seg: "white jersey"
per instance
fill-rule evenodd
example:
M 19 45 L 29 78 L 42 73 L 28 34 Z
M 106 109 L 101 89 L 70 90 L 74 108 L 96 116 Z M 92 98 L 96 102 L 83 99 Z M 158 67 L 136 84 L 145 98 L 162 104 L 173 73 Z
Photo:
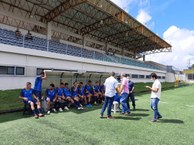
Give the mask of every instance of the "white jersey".
M 152 91 L 151 96 L 151 98 L 156 98 L 160 99 L 161 93 L 161 84 L 159 80 L 157 79 L 156 79 L 153 84 L 152 87 L 152 89 L 157 88 L 158 89 L 158 93 L 157 91 L 156 93 Z

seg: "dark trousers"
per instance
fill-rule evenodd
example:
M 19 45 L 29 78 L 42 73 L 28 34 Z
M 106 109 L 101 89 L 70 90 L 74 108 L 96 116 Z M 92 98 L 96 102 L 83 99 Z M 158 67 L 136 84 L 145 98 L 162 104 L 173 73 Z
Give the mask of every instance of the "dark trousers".
M 107 116 L 111 116 L 111 108 L 113 104 L 114 98 L 115 97 L 109 97 L 105 96 L 105 100 L 103 106 L 102 107 L 101 114 L 103 117 L 104 113 L 105 109 L 106 111 L 107 105 L 108 107 L 107 112 Z
M 129 99 L 129 97 L 132 103 L 132 106 L 135 107 L 136 106 L 135 103 L 135 97 L 133 93 L 130 93 L 128 97 L 127 104 L 128 108 L 130 108 Z

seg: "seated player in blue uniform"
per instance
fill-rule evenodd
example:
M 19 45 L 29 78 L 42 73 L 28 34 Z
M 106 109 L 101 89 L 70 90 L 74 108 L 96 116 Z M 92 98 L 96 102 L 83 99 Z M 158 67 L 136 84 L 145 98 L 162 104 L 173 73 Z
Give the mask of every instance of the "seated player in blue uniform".
M 81 108 L 79 107 L 81 107 L 79 102 L 79 98 L 76 96 L 72 96 L 71 89 L 70 91 L 68 83 L 65 83 L 64 91 L 64 95 L 67 99 L 71 101 L 71 104 L 75 106 L 76 108 L 76 109 L 80 110 Z
M 66 97 L 65 98 L 64 91 L 64 82 L 63 84 L 61 81 L 60 86 L 61 87 L 57 88 L 57 93 L 58 99 L 57 97 L 58 101 L 59 111 L 62 112 L 63 111 L 62 106 L 63 102 L 65 105 L 64 110 L 69 110 L 68 106 L 69 104 L 70 101 L 71 103 L 71 98 L 69 97 L 70 98 Z
M 83 82 L 80 82 L 78 88 L 79 94 L 78 92 L 79 96 L 79 97 L 81 100 L 82 105 L 86 105 L 87 103 L 87 101 L 85 93 L 85 85 L 84 87 Z
M 38 100 L 41 100 L 42 86 L 42 80 L 46 79 L 47 78 L 46 73 L 45 71 L 42 71 L 39 76 L 36 77 L 34 87 L 34 91 L 35 95 L 40 99 Z
M 53 112 L 56 112 L 57 98 L 57 90 L 55 89 L 55 85 L 54 84 L 50 84 L 49 88 L 47 89 L 46 90 L 46 94 L 47 108 L 48 109 L 47 114 L 50 114 L 50 111 L 51 107 L 50 109 L 51 103 L 52 101 L 54 103 L 54 107 L 52 108 Z
M 72 99 L 73 99 L 75 104 L 76 104 L 78 110 L 80 110 L 84 109 L 81 104 L 80 101 L 81 100 L 79 96 L 79 92 L 78 83 L 75 81 L 73 84 L 72 88 L 71 89 L 71 93 Z
M 94 96 L 97 96 L 97 104 L 101 104 L 103 99 L 103 96 L 101 90 L 100 92 L 101 87 L 100 86 L 99 81 L 96 81 L 94 88 Z
M 41 108 L 39 99 L 35 96 L 34 91 L 31 87 L 31 83 L 29 82 L 27 82 L 26 86 L 23 90 L 22 88 L 19 98 L 23 100 L 25 104 L 29 104 L 31 108 L 33 115 L 35 118 L 41 117 L 45 116 L 41 113 Z M 37 106 L 38 114 L 36 114 L 35 107 L 35 103 Z
M 92 107 L 91 102 L 92 104 L 93 99 L 92 101 L 94 94 L 94 90 L 93 89 L 92 82 L 93 81 L 89 80 L 87 85 L 85 87 L 85 92 L 87 99 L 88 105 L 87 103 L 86 107 Z

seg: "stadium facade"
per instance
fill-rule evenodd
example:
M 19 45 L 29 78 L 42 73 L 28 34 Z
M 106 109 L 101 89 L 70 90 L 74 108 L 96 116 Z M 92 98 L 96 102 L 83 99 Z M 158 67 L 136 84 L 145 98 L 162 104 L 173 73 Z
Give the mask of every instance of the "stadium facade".
M 34 77 L 43 69 L 48 70 L 50 76 L 47 82 L 59 83 L 59 81 L 67 81 L 70 83 L 76 79 L 85 82 L 90 79 L 103 81 L 108 72 L 114 71 L 117 73 L 126 73 L 131 75 L 134 82 L 146 82 L 150 81 L 149 75 L 153 72 L 157 73 L 160 80 L 169 82 L 174 81 L 172 76 L 165 70 L 160 67 L 143 61 L 139 61 L 138 59 L 152 53 L 171 52 L 171 46 L 143 25 L 137 21 L 117 6 L 108 0 L 60 0 L 62 1 L 46 0 L 41 1 L 35 0 L 20 0 L 16 1 L 8 0 L 2 0 L 0 4 L 0 76 L 1 80 L 0 89 L 15 89 L 24 87 L 26 81 L 34 82 Z

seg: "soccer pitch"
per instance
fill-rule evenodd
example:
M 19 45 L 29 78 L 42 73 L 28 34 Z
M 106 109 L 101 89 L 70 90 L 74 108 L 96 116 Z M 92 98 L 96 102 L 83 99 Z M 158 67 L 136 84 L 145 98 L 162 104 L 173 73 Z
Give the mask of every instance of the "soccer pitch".
M 91 109 L 87 109 L 84 111 L 78 111 L 72 110 L 68 112 L 53 114 L 37 120 L 31 117 L 23 117 L 21 112 L 17 113 L 7 114 L 0 116 L 0 145 L 31 145 L 29 144 L 46 145 L 161 145 L 194 145 L 194 114 L 193 116 L 194 109 L 194 91 L 193 86 L 179 88 L 162 92 L 161 102 L 159 104 L 159 109 L 164 118 L 156 123 L 151 123 L 150 121 L 154 115 L 151 109 L 150 110 L 149 94 L 138 96 L 136 97 L 137 101 L 137 110 L 132 112 L 131 116 L 124 116 L 120 114 L 113 114 L 115 120 L 101 119 L 99 117 L 101 106 L 97 106 Z

